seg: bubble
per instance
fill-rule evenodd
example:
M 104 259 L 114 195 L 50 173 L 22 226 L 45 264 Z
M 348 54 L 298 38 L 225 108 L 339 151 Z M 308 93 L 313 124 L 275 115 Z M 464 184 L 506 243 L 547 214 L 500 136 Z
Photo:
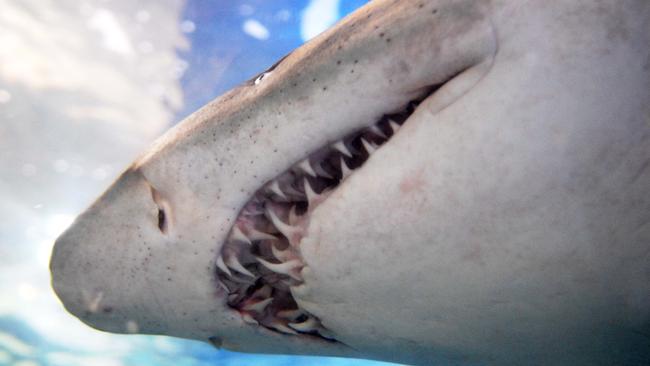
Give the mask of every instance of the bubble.
M 185 20 L 181 22 L 180 27 L 181 31 L 184 33 L 190 33 L 194 32 L 196 28 L 195 23 L 189 20 Z
M 56 172 L 59 173 L 63 173 L 67 172 L 70 167 L 70 165 L 66 160 L 62 159 L 58 159 L 53 163 L 53 167 Z
M 269 38 L 270 34 L 269 30 L 262 24 L 258 21 L 254 19 L 247 19 L 243 24 L 243 31 L 250 36 L 259 40 L 265 40 Z
M 187 61 L 180 59 L 176 61 L 172 74 L 176 79 L 181 78 L 184 74 L 188 67 L 188 65 Z

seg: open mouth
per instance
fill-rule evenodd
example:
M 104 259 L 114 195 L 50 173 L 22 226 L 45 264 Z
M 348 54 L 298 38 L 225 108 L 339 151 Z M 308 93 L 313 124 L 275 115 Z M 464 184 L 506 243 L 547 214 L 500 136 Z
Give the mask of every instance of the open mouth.
M 388 114 L 369 126 L 348 135 L 335 142 L 320 148 L 261 187 L 242 208 L 217 259 L 217 279 L 227 292 L 227 305 L 240 313 L 246 323 L 258 325 L 283 334 L 310 336 L 329 341 L 336 342 L 334 335 L 326 329 L 318 318 L 299 306 L 292 295 L 291 288 L 303 284 L 301 273 L 304 265 L 300 252 L 300 242 L 307 228 L 311 212 L 351 174 L 365 163 L 375 150 L 392 138 L 401 126 L 408 119 L 420 102 L 434 92 L 430 91 L 421 98 L 409 102 L 397 113 Z

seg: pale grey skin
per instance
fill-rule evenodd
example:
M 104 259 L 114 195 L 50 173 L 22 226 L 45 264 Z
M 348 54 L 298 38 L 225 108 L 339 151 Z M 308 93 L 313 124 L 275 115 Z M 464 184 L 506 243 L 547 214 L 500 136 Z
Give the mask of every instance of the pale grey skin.
M 90 325 L 106 331 L 163 334 L 202 340 L 217 336 L 224 348 L 241 351 L 362 357 L 416 364 L 647 364 L 650 356 L 650 1 L 406 1 L 375 1 L 287 57 L 257 85 L 251 82 L 216 99 L 166 134 L 58 239 L 52 257 L 53 286 L 68 310 Z M 280 334 L 246 324 L 225 305 L 225 294 L 214 281 L 215 259 L 237 213 L 255 190 L 310 152 L 397 109 L 428 86 L 445 82 L 444 86 L 423 102 L 395 137 L 381 148 L 314 212 L 301 248 L 307 267 L 303 271 L 304 285 L 293 292 L 300 305 L 317 316 L 342 344 Z M 166 208 L 170 226 L 167 235 L 159 231 L 156 217 L 159 205 Z M 152 201 L 151 186 L 161 193 Z

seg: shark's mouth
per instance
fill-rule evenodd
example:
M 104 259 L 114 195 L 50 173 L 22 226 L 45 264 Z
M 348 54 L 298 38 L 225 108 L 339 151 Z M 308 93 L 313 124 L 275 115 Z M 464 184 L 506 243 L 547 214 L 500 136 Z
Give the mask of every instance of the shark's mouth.
M 316 316 L 301 308 L 292 295 L 292 288 L 303 283 L 301 272 L 305 265 L 300 254 L 300 242 L 307 228 L 311 212 L 340 184 L 356 169 L 363 165 L 370 156 L 393 136 L 429 92 L 424 97 L 407 103 L 401 111 L 385 115 L 370 126 L 352 133 L 333 143 L 320 148 L 260 188 L 245 205 L 239 214 L 217 260 L 217 279 L 227 292 L 227 305 L 238 312 L 246 323 L 257 325 L 286 335 L 305 335 L 335 342 L 335 337 Z

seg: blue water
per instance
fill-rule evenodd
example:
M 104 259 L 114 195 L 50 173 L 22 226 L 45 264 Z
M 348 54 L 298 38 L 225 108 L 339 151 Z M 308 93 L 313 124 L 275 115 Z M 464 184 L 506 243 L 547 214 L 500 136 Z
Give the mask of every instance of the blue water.
M 32 366 L 49 365 L 119 366 L 164 365 L 380 365 L 370 361 L 311 357 L 250 355 L 215 349 L 204 343 L 158 336 L 116 335 L 95 331 L 65 312 L 49 287 L 48 259 L 54 239 L 156 136 L 216 96 L 252 77 L 329 25 L 365 3 L 359 0 L 269 1 L 218 1 L 190 0 L 180 7 L 174 7 L 173 2 L 153 0 L 134 2 L 127 0 L 64 2 L 9 0 L 3 4 L 0 28 L 8 41 L 0 45 L 0 157 L 0 356 L 0 365 Z

